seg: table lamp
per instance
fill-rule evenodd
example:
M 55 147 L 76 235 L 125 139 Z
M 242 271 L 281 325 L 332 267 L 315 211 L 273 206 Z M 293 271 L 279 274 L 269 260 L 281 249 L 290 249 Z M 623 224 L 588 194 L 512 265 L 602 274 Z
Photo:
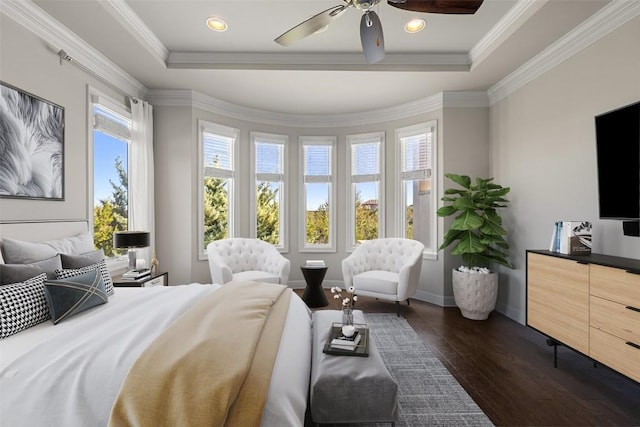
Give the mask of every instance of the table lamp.
M 118 249 L 127 248 L 128 250 L 128 259 L 129 263 L 128 267 L 130 271 L 136 269 L 136 255 L 135 248 L 139 248 L 148 247 L 150 243 L 150 233 L 142 231 L 120 231 L 113 234 L 113 246 Z

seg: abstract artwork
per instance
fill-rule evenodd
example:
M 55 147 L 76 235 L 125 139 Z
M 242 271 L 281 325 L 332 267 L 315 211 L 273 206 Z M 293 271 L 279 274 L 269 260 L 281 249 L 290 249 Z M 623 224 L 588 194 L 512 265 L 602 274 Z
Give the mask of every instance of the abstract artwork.
M 0 81 L 0 197 L 33 199 L 64 200 L 64 108 Z

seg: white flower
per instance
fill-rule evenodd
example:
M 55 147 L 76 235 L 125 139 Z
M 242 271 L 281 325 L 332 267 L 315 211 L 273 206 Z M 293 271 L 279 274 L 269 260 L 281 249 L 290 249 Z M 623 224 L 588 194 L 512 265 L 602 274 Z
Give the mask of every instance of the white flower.
M 358 300 L 358 298 L 356 294 L 355 296 L 354 294 L 353 299 L 354 302 Z
M 344 298 L 343 301 L 343 305 L 348 305 L 350 301 L 350 299 L 348 298 Z
M 340 299 L 342 297 L 338 294 L 337 294 L 332 298 L 336 299 Z
M 354 286 L 350 286 L 348 289 L 348 292 L 352 294 L 355 292 L 355 288 Z

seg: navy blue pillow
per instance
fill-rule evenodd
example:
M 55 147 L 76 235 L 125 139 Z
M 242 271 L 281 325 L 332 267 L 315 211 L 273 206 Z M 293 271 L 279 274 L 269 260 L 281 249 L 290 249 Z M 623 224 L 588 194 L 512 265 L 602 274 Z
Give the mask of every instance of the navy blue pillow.
M 53 323 L 56 324 L 63 320 L 88 309 L 108 302 L 108 298 L 102 278 L 101 273 L 97 270 L 93 270 L 82 273 L 78 273 L 59 280 L 49 280 L 45 282 L 45 287 L 47 302 Z

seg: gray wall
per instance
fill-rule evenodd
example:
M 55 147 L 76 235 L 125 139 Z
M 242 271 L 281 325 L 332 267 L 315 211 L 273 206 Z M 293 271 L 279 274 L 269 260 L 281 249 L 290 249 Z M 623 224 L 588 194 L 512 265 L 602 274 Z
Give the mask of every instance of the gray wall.
M 640 238 L 623 236 L 621 221 L 598 220 L 598 198 L 595 147 L 594 116 L 640 100 L 640 18 L 636 18 L 492 106 L 490 114 L 491 152 L 491 172 L 499 182 L 512 188 L 512 205 L 505 217 L 506 224 L 511 233 L 509 237 L 515 270 L 501 269 L 498 309 L 523 323 L 525 319 L 525 250 L 530 249 L 548 249 L 553 225 L 555 220 L 590 220 L 594 224 L 593 252 L 633 258 L 640 257 Z M 617 190 L 624 197 L 624 183 Z

